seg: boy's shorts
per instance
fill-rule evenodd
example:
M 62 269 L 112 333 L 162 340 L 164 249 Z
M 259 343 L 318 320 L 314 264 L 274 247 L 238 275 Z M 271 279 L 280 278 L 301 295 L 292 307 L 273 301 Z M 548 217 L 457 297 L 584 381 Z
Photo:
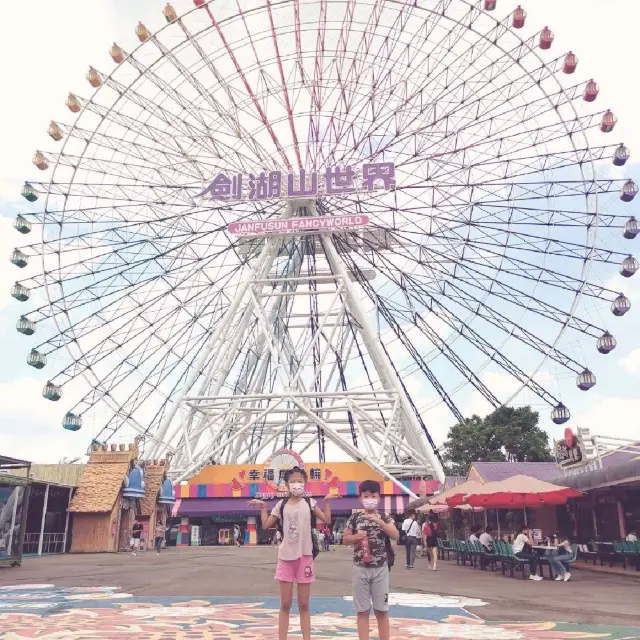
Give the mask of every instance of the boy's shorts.
M 275 580 L 282 582 L 302 584 L 309 584 L 315 582 L 314 560 L 312 556 L 304 556 L 296 560 L 278 560 L 275 577 Z
M 135 549 L 139 549 L 140 545 L 140 538 L 131 538 L 130 543 L 130 547 L 134 548 Z
M 353 566 L 353 597 L 354 607 L 357 613 L 369 612 L 372 606 L 375 611 L 384 612 L 388 611 L 389 581 L 389 570 L 386 564 L 380 567 Z

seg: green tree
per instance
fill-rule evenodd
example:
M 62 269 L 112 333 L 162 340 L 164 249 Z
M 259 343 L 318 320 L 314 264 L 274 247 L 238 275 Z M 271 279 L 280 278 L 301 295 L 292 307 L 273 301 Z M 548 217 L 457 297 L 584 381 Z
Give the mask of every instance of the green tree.
M 453 426 L 449 431 L 445 446 L 445 461 L 450 472 L 457 475 L 465 475 L 471 463 L 478 461 L 553 461 L 547 433 L 538 426 L 539 415 L 529 407 L 514 408 L 510 407 L 500 407 L 483 419 L 475 415 Z

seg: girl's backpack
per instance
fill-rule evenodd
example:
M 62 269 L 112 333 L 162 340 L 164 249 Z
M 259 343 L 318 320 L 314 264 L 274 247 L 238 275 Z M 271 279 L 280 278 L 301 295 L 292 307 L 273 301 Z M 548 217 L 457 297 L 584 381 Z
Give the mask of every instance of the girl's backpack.
M 308 504 L 310 512 L 312 547 L 312 555 L 314 559 L 318 556 L 320 550 L 319 548 L 316 531 L 316 526 L 317 522 L 314 508 L 311 505 L 310 498 L 305 497 L 304 499 Z M 290 497 L 285 497 L 282 501 L 281 509 L 280 512 L 281 516 L 278 520 L 277 529 L 280 533 L 283 540 L 284 538 L 283 520 L 285 507 Z

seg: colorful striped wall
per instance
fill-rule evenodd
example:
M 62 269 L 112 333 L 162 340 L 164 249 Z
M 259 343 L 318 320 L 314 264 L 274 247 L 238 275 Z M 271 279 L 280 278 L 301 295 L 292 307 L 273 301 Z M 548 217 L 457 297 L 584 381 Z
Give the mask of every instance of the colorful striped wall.
M 273 494 L 273 489 L 265 482 L 245 483 L 241 488 L 235 489 L 229 484 L 201 484 L 175 485 L 176 498 L 253 498 L 260 494 Z M 321 497 L 330 493 L 336 493 L 344 497 L 357 496 L 359 483 L 355 481 L 337 482 L 336 486 L 328 487 L 326 482 L 307 482 L 306 490 L 314 496 Z M 393 482 L 388 481 L 381 483 L 383 496 L 403 495 L 402 490 Z M 415 494 L 419 496 L 421 488 L 424 489 L 419 480 L 402 481 L 402 484 Z M 432 494 L 439 490 L 440 485 L 439 481 L 426 481 L 426 489 L 428 494 Z

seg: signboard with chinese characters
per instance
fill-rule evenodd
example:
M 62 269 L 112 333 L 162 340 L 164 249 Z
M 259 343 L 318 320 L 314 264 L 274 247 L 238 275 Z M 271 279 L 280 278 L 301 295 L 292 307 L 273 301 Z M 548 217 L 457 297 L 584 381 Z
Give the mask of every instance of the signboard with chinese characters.
M 363 480 L 375 480 L 380 482 L 383 496 L 399 496 L 404 492 L 394 483 L 385 479 L 365 462 L 305 463 L 296 455 L 292 458 L 284 457 L 274 460 L 273 457 L 265 463 L 258 463 L 251 465 L 213 465 L 205 467 L 185 484 L 175 485 L 176 497 L 181 499 L 232 498 L 247 500 L 252 498 L 271 499 L 282 497 L 285 488 L 282 483 L 285 470 L 294 466 L 304 468 L 308 476 L 306 490 L 308 496 L 321 497 L 334 493 L 347 497 L 357 497 L 359 485 Z M 442 488 L 438 480 L 407 480 L 402 483 L 416 495 L 422 487 L 428 496 Z
M 229 232 L 235 235 L 280 235 L 302 233 L 312 233 L 337 231 L 365 226 L 370 221 L 367 215 L 344 215 L 338 216 L 300 217 L 257 221 L 244 221 L 231 223 L 227 228 Z
M 564 435 L 564 439 L 555 442 L 555 456 L 557 464 L 563 467 L 582 463 L 583 459 L 583 450 L 579 438 L 577 438 L 571 429 L 567 428 Z
M 396 186 L 394 162 L 365 163 L 359 173 L 350 166 L 343 167 L 335 166 L 329 167 L 321 173 L 314 171 L 308 172 L 302 169 L 295 173 L 285 174 L 279 171 L 229 175 L 224 173 L 217 174 L 212 180 L 197 196 L 213 200 L 230 201 L 250 200 L 250 201 L 288 198 L 292 199 L 326 197 L 362 192 L 369 192 L 377 189 L 392 190 Z

